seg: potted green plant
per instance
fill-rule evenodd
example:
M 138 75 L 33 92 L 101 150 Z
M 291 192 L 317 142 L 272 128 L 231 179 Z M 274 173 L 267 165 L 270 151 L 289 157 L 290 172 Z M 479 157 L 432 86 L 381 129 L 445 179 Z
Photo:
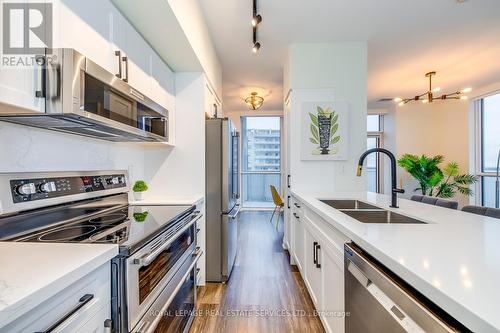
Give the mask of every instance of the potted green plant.
M 148 211 L 144 211 L 146 212 L 138 213 L 133 213 L 134 220 L 137 222 L 144 222 L 149 214 Z
M 431 157 L 424 155 L 420 156 L 409 154 L 404 154 L 398 161 L 399 166 L 403 168 L 419 182 L 419 187 L 413 191 L 420 191 L 424 195 L 434 196 L 444 198 L 452 198 L 457 192 L 471 197 L 473 193 L 470 186 L 477 182 L 478 177 L 471 174 L 461 174 L 457 162 L 451 162 L 445 165 L 443 169 L 438 166 L 443 162 L 444 158 L 441 154 Z
M 132 190 L 133 190 L 135 200 L 139 200 L 137 201 L 143 200 L 143 192 L 147 191 L 148 189 L 148 187 L 145 181 L 141 180 L 139 180 L 135 182 L 135 183 Z

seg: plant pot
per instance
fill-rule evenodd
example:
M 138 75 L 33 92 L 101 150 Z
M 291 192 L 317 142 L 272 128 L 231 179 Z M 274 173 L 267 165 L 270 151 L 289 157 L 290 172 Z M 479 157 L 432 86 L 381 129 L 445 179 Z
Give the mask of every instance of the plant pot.
M 137 201 L 142 201 L 144 197 L 143 193 L 145 192 L 133 192 L 134 198 Z
M 327 155 L 329 153 L 330 139 L 331 121 L 331 117 L 321 116 L 323 115 L 318 115 L 319 140 L 320 142 L 321 154 Z

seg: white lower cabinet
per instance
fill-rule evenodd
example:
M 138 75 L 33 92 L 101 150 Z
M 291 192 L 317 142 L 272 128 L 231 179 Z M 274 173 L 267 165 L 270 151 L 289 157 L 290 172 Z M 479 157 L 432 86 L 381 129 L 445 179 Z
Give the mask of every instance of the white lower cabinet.
M 332 333 L 344 333 L 344 285 L 343 244 L 350 240 L 339 232 L 328 226 L 327 222 L 323 220 L 312 212 L 296 199 L 292 198 L 294 205 L 291 220 L 293 242 L 291 252 L 299 269 L 320 318 L 326 331 Z M 297 209 L 296 203 L 301 208 Z
M 300 212 L 297 208 L 293 208 L 291 216 L 292 241 L 292 246 L 291 251 L 295 263 L 301 272 L 304 273 L 306 252 L 305 247 L 305 231 L 302 222 L 300 218 Z
M 47 299 L 32 310 L 23 315 L 5 327 L 0 330 L 0 332 L 43 332 L 48 331 L 56 333 L 65 332 L 97 332 L 101 333 L 106 332 L 110 332 L 111 304 L 111 272 L 110 263 L 108 262 L 73 284 Z
M 310 295 L 317 310 L 321 305 L 322 291 L 322 287 L 321 252 L 321 245 L 317 237 L 310 232 L 306 226 L 305 237 L 305 247 L 306 261 L 305 278 L 305 282 L 307 285 L 310 292 Z
M 334 250 L 326 247 L 323 248 L 321 253 L 322 267 L 322 290 L 323 302 L 321 311 L 323 311 L 322 316 L 326 331 L 331 332 L 344 332 L 344 320 L 343 316 L 344 306 L 344 283 L 343 258 Z

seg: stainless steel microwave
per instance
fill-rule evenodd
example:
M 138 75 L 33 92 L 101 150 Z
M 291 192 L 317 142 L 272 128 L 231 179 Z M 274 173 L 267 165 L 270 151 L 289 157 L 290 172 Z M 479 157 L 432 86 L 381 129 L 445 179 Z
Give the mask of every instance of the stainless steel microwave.
M 48 129 L 82 135 L 111 141 L 124 142 L 128 141 L 167 142 L 169 138 L 169 111 L 129 85 L 126 81 L 109 72 L 88 58 L 73 49 L 52 49 L 50 53 L 38 58 L 43 64 L 41 68 L 41 90 L 36 92 L 36 96 L 45 99 L 45 112 L 11 114 L 0 114 L 0 120 Z M 126 73 L 129 64 L 125 62 Z

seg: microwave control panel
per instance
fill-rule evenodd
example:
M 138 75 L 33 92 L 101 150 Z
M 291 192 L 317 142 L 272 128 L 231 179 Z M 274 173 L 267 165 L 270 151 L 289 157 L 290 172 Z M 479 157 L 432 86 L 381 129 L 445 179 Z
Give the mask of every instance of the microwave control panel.
M 28 179 L 20 179 L 10 180 L 12 197 L 14 203 L 26 202 L 64 196 L 125 187 L 128 185 L 125 174 L 113 174 L 111 175 L 87 176 L 63 177 Z

